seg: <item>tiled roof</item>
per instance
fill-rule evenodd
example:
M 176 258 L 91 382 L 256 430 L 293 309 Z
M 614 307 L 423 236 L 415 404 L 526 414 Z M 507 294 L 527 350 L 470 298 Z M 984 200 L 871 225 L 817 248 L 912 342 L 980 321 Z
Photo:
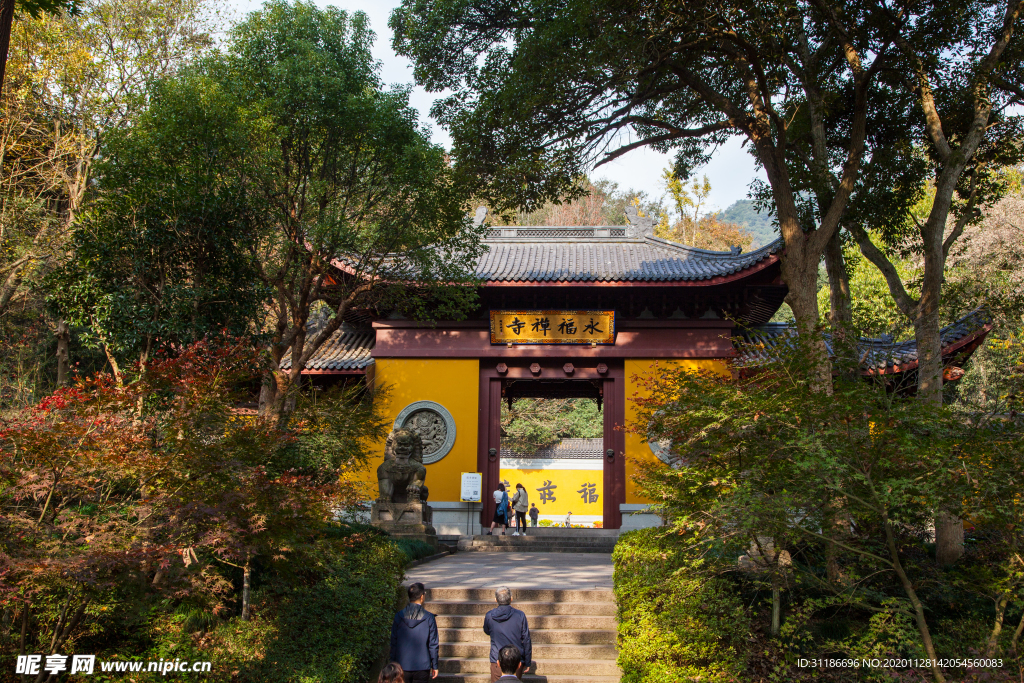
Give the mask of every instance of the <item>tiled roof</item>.
M 861 338 L 856 346 L 862 369 L 866 372 L 897 372 L 915 367 L 918 359 L 916 341 L 912 340 L 895 342 L 890 338 Z M 769 359 L 774 348 L 795 337 L 796 331 L 793 325 L 776 323 L 758 327 L 744 332 L 743 337 L 755 345 L 743 345 L 737 364 L 745 366 L 755 366 Z M 943 353 L 966 338 L 984 334 L 990 329 L 992 318 L 985 310 L 979 308 L 940 330 Z M 825 334 L 825 341 L 829 354 L 834 354 L 831 335 Z
M 344 324 L 339 330 L 335 331 L 306 364 L 305 370 L 362 370 L 375 361 L 370 357 L 375 344 L 375 332 L 371 329 L 354 329 Z M 291 369 L 291 357 L 289 353 L 282 361 L 281 369 Z
M 489 250 L 478 259 L 475 275 L 488 282 L 661 282 L 700 281 L 734 274 L 754 266 L 780 251 L 781 240 L 744 254 L 737 248 L 727 252 L 718 252 L 684 246 L 651 236 L 629 236 L 626 228 L 573 227 L 531 227 L 492 229 L 484 241 Z
M 602 457 L 603 446 L 604 442 L 602 438 L 564 438 L 554 445 L 531 452 L 523 452 L 512 450 L 502 446 L 501 451 L 502 457 L 521 458 L 562 459 L 598 459 Z

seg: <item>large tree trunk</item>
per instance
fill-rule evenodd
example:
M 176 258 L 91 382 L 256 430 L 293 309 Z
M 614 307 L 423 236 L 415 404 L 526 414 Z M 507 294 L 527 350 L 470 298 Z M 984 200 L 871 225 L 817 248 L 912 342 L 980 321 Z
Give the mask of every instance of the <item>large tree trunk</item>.
M 917 388 L 918 398 L 928 403 L 942 405 L 943 364 L 942 359 L 938 303 L 939 293 L 924 292 L 919 306 L 913 319 L 918 358 L 918 379 Z M 928 283 L 926 278 L 926 288 Z
M 935 537 L 936 563 L 940 565 L 946 565 L 954 563 L 961 558 L 964 552 L 964 539 L 963 520 L 957 516 L 941 511 L 936 514 L 935 521 Z
M 278 426 L 284 426 L 297 405 L 295 393 L 298 391 L 301 374 L 290 371 L 271 370 L 261 387 L 259 403 L 259 414 L 265 418 L 273 420 Z
M 842 331 L 847 333 L 852 327 L 852 309 L 850 287 L 842 246 L 840 231 L 838 229 L 827 244 L 824 254 L 824 259 L 828 276 L 830 291 L 830 307 L 829 320 L 834 332 Z
M 915 338 L 918 351 L 918 379 L 917 390 L 919 399 L 932 404 L 942 405 L 943 368 L 938 308 L 935 304 L 938 298 L 924 293 L 917 315 L 914 320 Z M 936 562 L 940 565 L 946 565 L 954 563 L 961 558 L 964 552 L 964 541 L 963 520 L 945 510 L 937 510 L 934 521 L 935 533 Z
M 782 262 L 783 279 L 790 290 L 785 299 L 790 306 L 795 317 L 799 335 L 808 350 L 812 383 L 816 390 L 831 393 L 832 389 L 831 365 L 824 339 L 818 330 L 819 316 L 816 287 L 817 273 L 815 268 L 813 272 L 800 260 L 793 258 Z
M 852 300 L 847 269 L 843 252 L 840 232 L 838 229 L 827 244 L 824 253 L 824 260 L 828 277 L 830 297 L 829 321 L 832 335 L 835 357 L 835 365 L 843 378 L 849 380 L 856 378 L 860 371 L 860 365 L 857 348 L 857 334 L 853 328 L 852 313 Z
M 2 93 L 5 77 L 5 69 L 7 60 L 12 29 L 15 4 L 15 0 L 0 0 L 0 93 Z

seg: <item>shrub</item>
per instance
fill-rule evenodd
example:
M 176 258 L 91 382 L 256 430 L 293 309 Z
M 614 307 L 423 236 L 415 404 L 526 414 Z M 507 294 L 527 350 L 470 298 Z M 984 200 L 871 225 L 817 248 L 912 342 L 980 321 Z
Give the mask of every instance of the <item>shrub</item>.
M 218 662 L 210 681 L 236 680 L 242 683 L 362 683 L 386 646 L 407 555 L 383 532 L 352 526 L 331 527 L 319 541 L 299 550 L 294 557 L 269 570 L 267 581 L 254 592 L 252 620 L 245 622 L 237 618 L 223 623 L 197 641 L 178 627 L 159 652 L 174 652 L 171 656 Z
M 424 541 L 404 538 L 392 539 L 394 543 L 398 548 L 407 558 L 407 562 L 411 562 L 422 558 L 431 556 L 437 552 L 436 549 Z
M 744 642 L 749 631 L 749 620 L 741 598 L 730 581 L 703 571 L 701 562 L 688 557 L 678 534 L 657 527 L 624 533 L 620 537 L 613 553 L 615 594 L 617 599 L 620 643 L 618 662 L 623 672 L 622 683 L 675 683 L 682 680 L 734 681 L 745 668 Z

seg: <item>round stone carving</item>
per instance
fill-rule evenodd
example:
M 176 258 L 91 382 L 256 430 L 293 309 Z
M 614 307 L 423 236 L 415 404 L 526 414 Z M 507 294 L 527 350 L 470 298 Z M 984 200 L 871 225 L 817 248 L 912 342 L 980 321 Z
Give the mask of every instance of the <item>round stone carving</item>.
M 438 461 L 450 452 L 454 444 L 456 436 L 456 425 L 451 413 L 440 404 L 432 401 L 417 401 L 406 406 L 396 418 L 393 429 L 408 428 L 420 435 L 423 445 L 423 464 L 430 464 Z
M 663 462 L 671 467 L 676 468 L 686 464 L 683 458 L 675 454 L 672 450 L 672 442 L 668 439 L 662 439 L 660 440 L 652 440 L 648 441 L 648 445 L 654 455 L 655 455 Z

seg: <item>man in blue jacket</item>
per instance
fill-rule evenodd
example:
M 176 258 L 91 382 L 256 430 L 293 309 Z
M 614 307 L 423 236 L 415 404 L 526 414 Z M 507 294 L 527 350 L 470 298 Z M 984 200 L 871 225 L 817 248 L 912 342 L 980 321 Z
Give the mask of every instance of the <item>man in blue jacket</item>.
M 522 655 L 522 665 L 515 675 L 521 679 L 523 673 L 530 667 L 532 660 L 532 646 L 529 629 L 525 613 L 511 606 L 511 590 L 506 587 L 500 587 L 495 592 L 498 607 L 488 612 L 484 621 L 484 632 L 491 638 L 490 659 L 491 683 L 496 683 L 503 673 L 498 663 L 500 651 L 507 646 L 514 646 Z
M 408 587 L 409 605 L 395 615 L 391 631 L 390 652 L 390 660 L 400 664 L 405 673 L 405 683 L 425 683 L 438 675 L 439 640 L 435 615 L 425 610 L 423 606 L 426 589 L 422 583 L 414 583 Z

